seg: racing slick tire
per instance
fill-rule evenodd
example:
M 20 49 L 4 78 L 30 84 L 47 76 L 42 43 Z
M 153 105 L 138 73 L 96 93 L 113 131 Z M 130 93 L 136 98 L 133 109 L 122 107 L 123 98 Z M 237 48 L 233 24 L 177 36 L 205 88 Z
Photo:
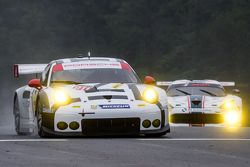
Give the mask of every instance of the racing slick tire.
M 42 138 L 46 138 L 53 137 L 53 135 L 44 131 L 42 124 L 43 120 L 43 116 L 42 114 L 43 110 L 42 112 L 43 107 L 41 106 L 43 106 L 38 98 L 37 107 L 37 112 L 36 110 L 37 114 L 36 112 L 37 120 L 37 129 L 38 135 Z
M 13 111 L 15 122 L 15 130 L 18 135 L 30 135 L 33 133 L 29 132 L 22 132 L 21 129 L 21 121 L 20 114 L 19 103 L 17 99 L 15 97 L 14 102 L 14 106 Z

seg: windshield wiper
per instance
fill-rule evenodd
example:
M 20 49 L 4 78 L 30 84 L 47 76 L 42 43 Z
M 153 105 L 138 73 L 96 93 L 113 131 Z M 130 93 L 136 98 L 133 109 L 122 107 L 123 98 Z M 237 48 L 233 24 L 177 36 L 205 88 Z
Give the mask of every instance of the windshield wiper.
M 192 95 L 190 93 L 177 89 L 176 90 L 178 91 L 185 94 L 186 95 Z
M 211 96 L 217 96 L 217 95 L 208 91 L 201 89 L 200 90 L 200 91 L 208 94 Z
M 51 83 L 58 83 L 71 84 L 81 84 L 83 83 L 72 81 L 61 80 L 59 81 L 51 81 Z

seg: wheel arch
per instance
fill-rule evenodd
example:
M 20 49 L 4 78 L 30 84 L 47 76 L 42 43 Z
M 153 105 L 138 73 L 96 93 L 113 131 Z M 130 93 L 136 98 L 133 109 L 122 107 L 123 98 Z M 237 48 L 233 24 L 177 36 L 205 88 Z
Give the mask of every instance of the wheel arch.
M 26 86 L 24 86 L 16 90 L 14 94 L 13 109 L 13 114 L 17 114 L 15 112 L 14 105 L 15 107 L 15 102 L 18 101 L 18 105 L 20 112 L 23 112 L 24 108 L 21 104 L 23 103 L 19 103 L 23 101 L 23 100 L 22 96 L 25 90 Z
M 36 104 L 35 109 L 35 114 L 37 117 L 37 110 L 39 105 L 38 104 L 40 101 L 44 106 L 45 108 L 49 110 L 50 108 L 49 99 L 47 93 L 48 92 L 42 91 L 40 92 L 39 92 L 37 96 L 35 106 Z
M 14 93 L 13 106 L 13 113 L 15 116 L 15 105 L 17 98 L 17 92 Z

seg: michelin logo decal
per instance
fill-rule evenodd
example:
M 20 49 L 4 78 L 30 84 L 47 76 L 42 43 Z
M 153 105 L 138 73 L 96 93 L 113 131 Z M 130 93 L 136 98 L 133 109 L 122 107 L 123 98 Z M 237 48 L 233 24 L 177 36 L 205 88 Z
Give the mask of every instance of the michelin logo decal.
M 130 107 L 130 105 L 128 104 L 108 104 L 106 105 L 99 105 L 99 107 L 101 107 L 103 109 L 129 109 Z

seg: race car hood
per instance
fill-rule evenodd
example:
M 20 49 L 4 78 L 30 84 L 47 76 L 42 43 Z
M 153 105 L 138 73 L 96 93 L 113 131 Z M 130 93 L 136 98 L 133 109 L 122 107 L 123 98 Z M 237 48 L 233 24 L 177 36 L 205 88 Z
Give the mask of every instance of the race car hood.
M 148 85 L 142 84 L 132 84 L 110 83 L 106 84 L 98 83 L 96 84 L 89 84 L 69 85 L 65 85 L 61 86 L 53 87 L 53 90 L 61 90 L 65 92 L 66 94 L 72 98 L 80 98 L 82 102 L 83 101 L 88 102 L 86 101 L 97 100 L 105 99 L 110 100 L 127 100 L 131 101 L 138 100 L 142 100 L 142 94 L 144 90 L 148 87 Z M 162 89 L 154 86 L 150 86 L 157 92 L 158 92 L 159 97 L 159 101 L 163 103 L 167 103 L 165 91 Z

